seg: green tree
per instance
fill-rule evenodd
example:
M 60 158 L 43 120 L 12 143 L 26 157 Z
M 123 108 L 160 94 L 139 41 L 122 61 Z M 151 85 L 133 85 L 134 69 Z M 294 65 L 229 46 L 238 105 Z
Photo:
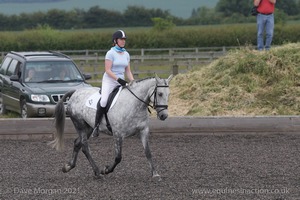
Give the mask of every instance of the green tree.
M 5 15 L 1 14 L 0 15 L 0 31 L 6 30 L 6 27 L 10 26 L 9 25 L 9 17 Z
M 171 19 L 165 19 L 157 17 L 156 18 L 152 18 L 152 20 L 154 24 L 153 29 L 156 31 L 160 31 L 169 30 L 175 26 L 175 25 L 172 21 Z
M 128 6 L 124 13 L 124 17 L 126 22 L 126 25 L 138 26 L 142 26 L 145 24 L 151 25 L 151 16 L 149 12 L 143 7 L 133 6 Z
M 211 8 L 208 8 L 204 6 L 202 7 L 197 8 L 199 9 L 193 9 L 191 17 L 192 20 L 194 20 L 194 23 L 197 24 L 214 24 L 219 23 L 221 18 L 220 19 L 220 14 L 215 12 L 215 10 Z
M 281 25 L 285 25 L 287 21 L 287 14 L 282 10 L 276 8 L 274 18 L 275 24 Z
M 66 11 L 56 9 L 52 9 L 48 11 L 47 16 L 46 24 L 50 25 L 52 27 L 56 27 L 58 29 L 64 29 L 69 28 L 71 27 L 67 27 L 66 24 L 67 15 Z
M 152 18 L 158 17 L 161 18 L 167 18 L 170 16 L 171 16 L 168 11 L 163 11 L 160 9 L 147 9 L 143 7 L 137 6 L 128 6 L 123 15 L 126 21 L 126 25 L 129 26 L 151 26 L 152 24 Z
M 216 11 L 218 12 L 222 12 L 226 18 L 227 17 L 231 16 L 234 13 L 242 13 L 243 15 L 247 16 L 251 13 L 249 13 L 250 7 L 251 7 L 253 3 L 251 4 L 250 5 L 249 1 L 241 0 L 219 0 L 219 1 L 216 6 Z M 252 0 L 250 1 L 253 2 Z
M 80 9 L 74 9 L 66 13 L 65 18 L 65 26 L 72 29 L 76 28 L 78 29 L 83 28 L 83 23 L 84 13 L 86 13 L 82 10 Z
M 84 15 L 84 21 L 83 19 L 84 27 L 87 28 L 93 28 L 106 27 L 110 27 L 117 26 L 123 23 L 124 23 L 123 17 L 122 17 L 121 13 L 114 11 L 109 11 L 105 9 L 99 8 L 99 6 L 93 6 L 95 7 L 91 7 Z
M 299 12 L 300 11 L 298 5 L 297 7 L 297 2 L 294 0 L 285 0 L 287 1 L 278 0 L 280 1 L 276 1 L 276 8 L 277 8 L 284 11 L 287 15 L 297 15 Z M 298 3 L 299 5 L 299 0 Z

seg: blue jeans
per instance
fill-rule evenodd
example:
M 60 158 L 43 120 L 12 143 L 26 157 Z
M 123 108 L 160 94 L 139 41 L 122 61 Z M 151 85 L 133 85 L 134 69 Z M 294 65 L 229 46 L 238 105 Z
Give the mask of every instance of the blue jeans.
M 264 48 L 267 50 L 269 50 L 271 46 L 273 36 L 274 28 L 274 14 L 267 15 L 259 14 L 257 16 L 257 49 L 259 50 L 263 50 Z M 266 32 L 266 36 L 265 43 L 264 42 L 264 32 Z

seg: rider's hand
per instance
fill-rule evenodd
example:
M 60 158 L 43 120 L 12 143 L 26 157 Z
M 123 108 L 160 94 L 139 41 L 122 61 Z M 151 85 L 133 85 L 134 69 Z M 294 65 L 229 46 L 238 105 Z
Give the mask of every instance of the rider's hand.
M 117 81 L 120 85 L 125 86 L 127 83 L 128 82 L 120 78 L 118 78 Z

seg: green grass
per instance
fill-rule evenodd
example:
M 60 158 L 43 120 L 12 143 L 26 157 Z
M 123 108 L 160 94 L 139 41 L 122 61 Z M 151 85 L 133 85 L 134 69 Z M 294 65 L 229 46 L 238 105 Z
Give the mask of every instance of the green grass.
M 7 113 L 3 115 L 0 115 L 0 118 L 20 118 L 20 114 L 13 112 L 7 111 Z

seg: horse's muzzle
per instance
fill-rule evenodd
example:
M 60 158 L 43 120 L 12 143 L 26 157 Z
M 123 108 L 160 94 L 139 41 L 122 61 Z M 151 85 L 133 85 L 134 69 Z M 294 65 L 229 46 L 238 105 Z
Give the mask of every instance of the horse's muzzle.
M 163 121 L 166 119 L 167 119 L 168 115 L 169 114 L 165 114 L 161 113 L 163 114 L 158 114 L 158 118 Z

